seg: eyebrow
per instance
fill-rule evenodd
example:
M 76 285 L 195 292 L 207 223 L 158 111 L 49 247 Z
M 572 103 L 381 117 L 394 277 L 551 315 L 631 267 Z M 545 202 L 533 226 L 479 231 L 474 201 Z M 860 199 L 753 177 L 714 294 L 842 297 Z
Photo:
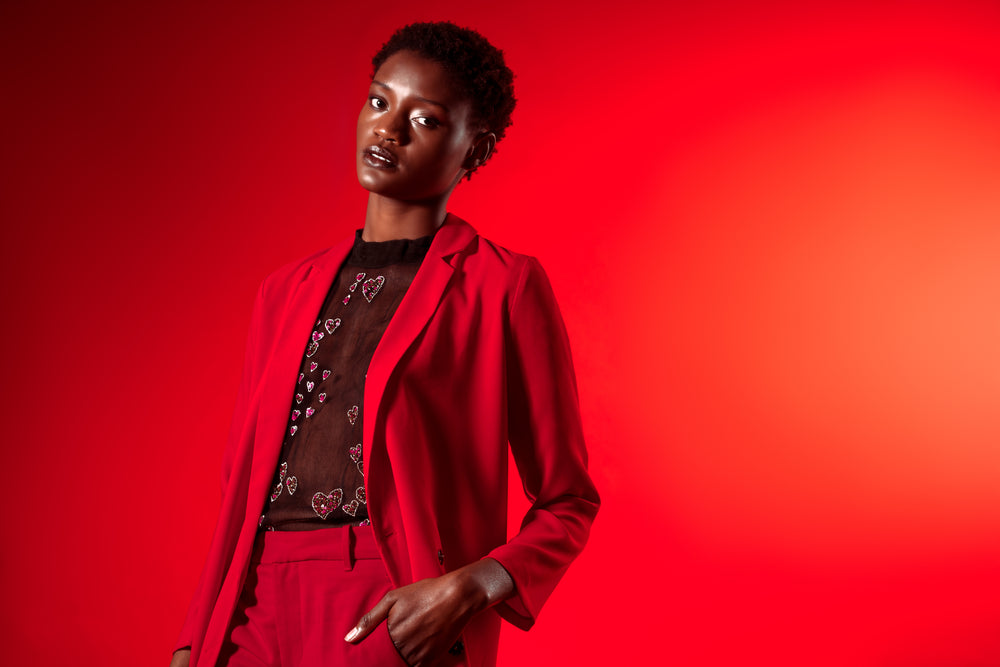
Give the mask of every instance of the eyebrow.
M 418 100 L 441 108 L 446 114 L 449 110 L 447 105 L 431 99 L 419 96 L 415 96 Z M 390 91 L 392 90 L 390 86 L 377 80 L 372 79 L 373 84 Z

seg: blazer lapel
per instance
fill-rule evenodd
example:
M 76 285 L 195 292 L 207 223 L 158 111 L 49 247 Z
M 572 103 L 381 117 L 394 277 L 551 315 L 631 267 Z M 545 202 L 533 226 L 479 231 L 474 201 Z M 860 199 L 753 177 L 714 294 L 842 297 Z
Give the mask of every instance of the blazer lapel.
M 284 312 L 272 314 L 279 330 L 262 385 L 259 416 L 256 430 L 250 496 L 263 499 L 270 487 L 285 434 L 296 378 L 309 336 L 324 300 L 340 267 L 350 252 L 354 242 L 352 238 L 335 245 L 319 256 L 304 270 L 302 278 L 285 304 Z M 248 514 L 258 512 L 260 507 L 247 507 Z
M 372 462 L 371 449 L 378 412 L 389 378 L 402 356 L 426 325 L 435 311 L 455 271 L 456 255 L 467 248 L 477 233 L 473 227 L 456 216 L 449 214 L 445 222 L 435 235 L 434 239 L 414 279 L 388 325 L 374 353 L 367 372 L 365 384 L 363 436 L 363 460 Z

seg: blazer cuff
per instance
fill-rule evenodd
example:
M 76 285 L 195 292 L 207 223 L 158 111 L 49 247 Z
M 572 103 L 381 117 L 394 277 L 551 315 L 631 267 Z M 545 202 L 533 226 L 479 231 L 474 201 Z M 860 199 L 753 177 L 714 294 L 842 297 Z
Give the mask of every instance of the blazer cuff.
M 534 625 L 537 612 L 530 607 L 529 599 L 523 594 L 527 591 L 527 582 L 514 565 L 512 559 L 505 553 L 507 545 L 502 545 L 486 556 L 499 562 L 510 575 L 514 583 L 514 592 L 513 596 L 504 601 L 497 604 L 494 608 L 497 614 L 503 619 L 522 630 L 528 630 Z
M 174 645 L 173 652 L 182 649 L 188 649 L 192 648 L 193 642 L 195 619 L 195 609 L 193 604 L 187 615 L 179 636 Z

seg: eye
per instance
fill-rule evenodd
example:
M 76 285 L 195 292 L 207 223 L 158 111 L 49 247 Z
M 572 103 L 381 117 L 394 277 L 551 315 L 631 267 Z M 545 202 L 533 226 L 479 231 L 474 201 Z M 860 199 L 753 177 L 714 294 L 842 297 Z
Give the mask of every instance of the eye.
M 439 128 L 440 122 L 432 117 L 420 116 L 410 119 L 414 122 L 422 126 L 432 129 Z
M 369 105 L 373 108 L 377 110 L 385 110 L 387 107 L 387 103 L 381 98 L 377 96 L 370 96 L 369 99 Z

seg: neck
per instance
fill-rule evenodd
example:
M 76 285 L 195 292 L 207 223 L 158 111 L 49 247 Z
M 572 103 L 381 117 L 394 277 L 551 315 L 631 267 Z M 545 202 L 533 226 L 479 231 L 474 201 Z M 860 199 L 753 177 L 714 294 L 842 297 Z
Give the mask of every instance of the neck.
M 446 210 L 447 198 L 429 203 L 417 203 L 403 202 L 370 193 L 365 218 L 362 239 L 369 242 L 376 242 L 400 239 L 414 239 L 433 234 L 443 223 L 447 214 Z

